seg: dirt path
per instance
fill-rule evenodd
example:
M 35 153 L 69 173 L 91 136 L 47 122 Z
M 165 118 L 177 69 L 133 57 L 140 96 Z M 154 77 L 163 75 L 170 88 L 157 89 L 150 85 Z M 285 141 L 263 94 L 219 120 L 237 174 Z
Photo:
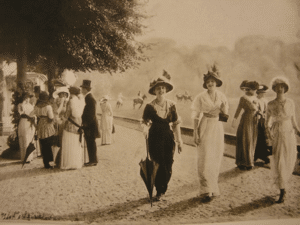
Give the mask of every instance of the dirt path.
M 196 166 L 196 151 L 194 147 L 185 145 L 182 154 L 176 153 L 174 160 L 173 173 L 169 188 L 163 201 L 154 203 L 152 208 L 149 203 L 146 189 L 139 175 L 139 162 L 146 154 L 144 137 L 141 132 L 116 125 L 115 143 L 111 145 L 101 146 L 98 139 L 98 148 L 99 164 L 95 167 L 87 167 L 77 170 L 69 170 L 65 171 L 57 169 L 47 170 L 42 168 L 42 161 L 39 157 L 22 169 L 20 164 L 8 163 L 0 164 L 0 197 L 1 201 L 0 208 L 0 219 L 32 219 L 78 221 L 113 224 L 145 224 L 204 223 L 272 219 L 300 218 L 300 177 L 293 175 L 287 195 L 287 200 L 282 204 L 275 204 L 273 199 L 278 197 L 278 190 L 271 186 L 270 170 L 262 167 L 257 167 L 251 171 L 241 172 L 235 168 L 234 159 L 226 157 L 223 158 L 219 181 L 222 196 L 209 203 L 203 203 L 197 196 L 199 187 Z

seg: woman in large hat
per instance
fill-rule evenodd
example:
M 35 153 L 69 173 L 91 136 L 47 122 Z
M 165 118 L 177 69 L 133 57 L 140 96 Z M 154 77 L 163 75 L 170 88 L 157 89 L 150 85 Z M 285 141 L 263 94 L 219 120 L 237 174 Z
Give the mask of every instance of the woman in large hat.
M 21 157 L 21 161 L 24 161 L 26 150 L 28 146 L 33 140 L 34 135 L 35 133 L 34 118 L 33 118 L 29 116 L 31 112 L 32 112 L 34 108 L 30 103 L 30 98 L 33 96 L 26 92 L 22 95 L 22 101 L 23 102 L 18 105 L 18 111 L 21 117 L 19 121 L 18 128 L 18 134 L 19 142 Z M 34 152 L 33 152 L 28 156 L 27 161 L 28 162 L 32 161 L 33 159 Z
M 170 75 L 164 70 L 163 75 L 152 81 L 150 85 L 149 93 L 156 96 L 156 98 L 145 106 L 143 116 L 144 134 L 148 139 L 150 158 L 159 164 L 159 166 L 155 181 L 155 185 L 157 193 L 156 196 L 156 200 L 160 200 L 161 196 L 165 194 L 171 177 L 172 171 L 173 157 L 175 150 L 175 143 L 177 143 L 179 153 L 181 152 L 183 143 L 181 138 L 180 127 L 180 120 L 174 102 L 165 98 L 165 94 L 169 92 L 173 89 L 173 85 L 170 82 Z
M 108 95 L 105 95 L 100 101 L 100 105 L 102 113 L 101 118 L 100 126 L 102 142 L 102 145 L 110 144 L 112 143 L 112 139 L 113 117 L 113 113 L 111 105 L 108 101 L 110 99 Z
M 53 141 L 53 137 L 55 134 L 55 129 L 53 123 L 54 115 L 52 107 L 49 101 L 49 95 L 47 92 L 43 91 L 39 94 L 39 99 L 31 115 L 35 115 L 38 117 L 37 134 L 40 141 L 42 155 L 43 159 L 44 167 L 48 169 L 48 168 L 52 168 L 49 163 L 49 162 L 53 161 L 52 147 Z
M 257 139 L 257 120 L 258 104 L 258 100 L 256 96 L 256 92 L 260 85 L 255 81 L 246 81 L 240 88 L 246 93 L 241 97 L 232 122 L 232 127 L 235 127 L 236 122 L 243 108 L 244 111 L 238 127 L 236 136 L 237 140 L 236 149 L 236 164 L 240 170 L 251 170 L 254 166 L 254 156 Z
M 271 170 L 274 176 L 274 182 L 280 190 L 280 196 L 276 203 L 280 203 L 284 202 L 285 195 L 286 189 L 288 185 L 288 181 L 292 174 L 294 169 L 297 156 L 297 145 L 295 133 L 300 137 L 300 131 L 298 127 L 296 122 L 295 111 L 295 107 L 294 103 L 292 99 L 286 98 L 285 94 L 289 89 L 289 84 L 288 80 L 284 77 L 275 77 L 271 83 L 272 89 L 277 95 L 275 99 L 269 102 L 267 106 L 266 125 L 270 142 L 268 143 L 272 145 Z
M 221 92 L 216 89 L 222 85 L 222 81 L 215 66 L 213 66 L 211 71 L 204 75 L 203 88 L 208 89 L 197 95 L 194 100 L 191 107 L 192 111 L 192 118 L 194 121 L 194 141 L 197 146 L 198 170 L 198 174 L 200 182 L 200 197 L 202 197 L 204 201 L 210 201 L 214 197 L 220 195 L 218 184 L 219 171 L 224 151 L 224 131 L 222 122 L 218 120 L 220 113 L 228 114 L 228 102 L 226 96 Z
M 84 164 L 84 154 L 82 146 L 83 144 L 83 131 L 81 127 L 82 123 L 82 116 L 85 105 L 85 102 L 80 89 L 81 88 L 74 86 L 69 87 L 70 99 L 67 105 L 67 109 L 65 115 L 67 119 L 63 131 L 61 152 L 59 166 L 62 169 L 77 169 L 81 168 Z
M 53 94 L 54 102 L 52 106 L 53 106 L 54 118 L 54 123 L 56 130 L 56 134 L 58 137 L 56 145 L 59 147 L 61 146 L 62 136 L 62 135 L 64 124 L 66 120 L 65 114 L 67 107 L 67 105 L 69 94 L 70 96 L 69 89 L 65 86 L 61 87 L 58 87 L 54 93 Z
M 265 93 L 268 91 L 268 87 L 266 85 L 262 84 L 261 84 L 256 92 L 257 93 L 258 103 L 258 113 L 257 111 L 258 117 L 258 125 L 257 130 L 258 130 L 256 147 L 255 150 L 254 160 L 255 162 L 258 158 L 259 159 L 263 160 L 267 165 L 270 161 L 268 157 L 270 154 L 270 152 L 267 145 L 265 133 L 266 133 L 265 128 L 265 120 L 267 105 L 267 101 L 264 97 Z

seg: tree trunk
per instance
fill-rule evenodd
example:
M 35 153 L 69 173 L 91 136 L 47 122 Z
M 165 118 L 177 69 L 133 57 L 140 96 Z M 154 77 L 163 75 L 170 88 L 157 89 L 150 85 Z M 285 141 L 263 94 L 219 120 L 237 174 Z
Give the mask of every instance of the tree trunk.
M 52 95 L 54 91 L 54 86 L 52 82 L 52 80 L 56 78 L 56 65 L 54 59 L 52 57 L 49 57 L 48 61 L 47 59 L 47 68 L 48 84 L 48 88 L 49 96 L 53 96 Z
M 25 86 L 25 82 L 27 78 L 26 70 L 27 68 L 27 43 L 27 36 L 25 31 L 23 37 L 20 41 L 20 45 L 18 47 L 17 66 L 17 90 L 19 89 L 22 93 L 24 90 Z

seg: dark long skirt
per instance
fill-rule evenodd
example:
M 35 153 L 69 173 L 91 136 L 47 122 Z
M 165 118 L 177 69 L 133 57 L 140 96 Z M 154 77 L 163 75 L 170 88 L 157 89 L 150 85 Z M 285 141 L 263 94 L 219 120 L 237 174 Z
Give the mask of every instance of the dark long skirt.
M 169 125 L 161 124 L 152 124 L 152 125 L 149 131 L 149 136 L 148 140 L 149 146 L 149 151 L 151 159 L 158 163 L 159 165 L 155 181 L 155 185 L 156 189 L 158 195 L 163 194 L 167 191 L 168 186 L 172 173 L 173 158 L 175 149 L 174 134 L 170 129 Z
M 266 139 L 265 129 L 265 125 L 264 124 L 265 120 L 266 119 L 262 118 L 259 120 L 258 127 L 258 134 L 256 147 L 255 151 L 254 160 L 255 162 L 257 159 L 261 159 L 265 161 L 265 163 L 269 163 L 269 161 L 268 156 L 270 155 L 270 151 L 268 149 Z

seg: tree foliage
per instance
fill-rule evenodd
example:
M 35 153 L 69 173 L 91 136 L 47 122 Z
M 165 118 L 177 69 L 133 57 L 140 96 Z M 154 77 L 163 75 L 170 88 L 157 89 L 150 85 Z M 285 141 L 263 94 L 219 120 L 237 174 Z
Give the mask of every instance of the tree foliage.
M 29 64 L 36 64 L 36 62 L 43 64 L 45 69 L 49 64 L 51 59 L 56 67 L 71 69 L 78 71 L 97 70 L 101 72 L 112 72 L 123 71 L 137 65 L 139 61 L 145 59 L 142 53 L 142 51 L 145 46 L 141 43 L 135 41 L 135 36 L 142 34 L 142 30 L 143 26 L 141 20 L 146 17 L 139 13 L 138 8 L 142 6 L 135 0 L 28 0 L 24 1 L 14 0 L 0 0 L 0 53 L 15 58 L 20 57 L 20 51 L 24 51 L 24 43 L 26 46 L 25 53 Z

